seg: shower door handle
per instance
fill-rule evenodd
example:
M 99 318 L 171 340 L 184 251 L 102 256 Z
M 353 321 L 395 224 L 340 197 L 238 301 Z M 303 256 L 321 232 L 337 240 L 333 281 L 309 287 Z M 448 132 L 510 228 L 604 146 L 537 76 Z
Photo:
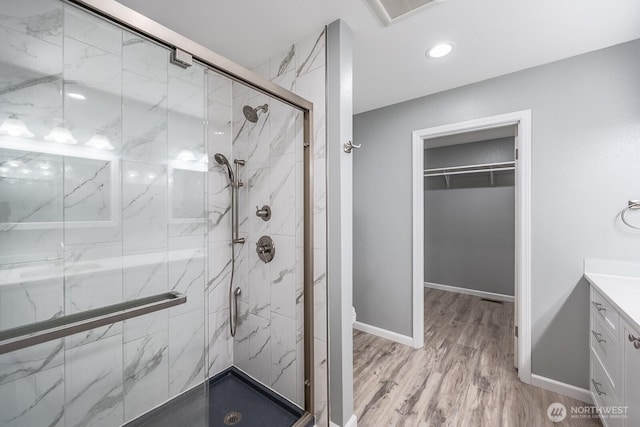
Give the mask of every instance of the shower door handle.
M 187 299 L 186 295 L 173 291 L 155 295 L 84 311 L 26 325 L 0 331 L 0 355 L 21 349 L 68 336 L 74 334 L 121 321 L 186 303 Z
M 348 142 L 344 144 L 344 149 L 345 153 L 351 153 L 353 148 L 357 149 L 360 149 L 362 145 L 362 144 L 355 145 L 349 140 Z

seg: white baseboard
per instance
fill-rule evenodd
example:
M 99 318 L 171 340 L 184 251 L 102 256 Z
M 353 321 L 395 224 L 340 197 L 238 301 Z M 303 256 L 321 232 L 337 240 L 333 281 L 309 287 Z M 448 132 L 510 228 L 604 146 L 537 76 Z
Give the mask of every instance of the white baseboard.
M 475 296 L 478 296 L 483 298 L 501 301 L 510 302 L 515 302 L 514 296 L 512 296 L 501 294 L 483 291 L 464 288 L 447 285 L 440 284 L 428 282 L 424 282 L 424 287 L 446 291 L 453 292 Z
M 362 322 L 357 321 L 353 324 L 353 328 L 374 335 L 409 346 L 413 346 L 413 337 L 404 335 L 390 331 L 374 326 L 362 323 Z
M 350 418 L 344 425 L 343 427 L 357 427 L 357 419 L 355 415 L 355 414 L 350 417 Z M 330 422 L 330 427 L 341 427 L 336 424 L 332 422 Z
M 585 402 L 589 404 L 593 404 L 591 393 L 589 390 L 578 387 L 545 377 L 535 374 L 531 374 L 531 385 L 538 387 L 572 398 Z

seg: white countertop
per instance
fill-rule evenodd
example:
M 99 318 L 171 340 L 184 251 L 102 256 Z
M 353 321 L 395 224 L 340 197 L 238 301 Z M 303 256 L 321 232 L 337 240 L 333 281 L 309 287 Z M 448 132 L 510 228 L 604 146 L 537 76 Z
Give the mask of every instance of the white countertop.
M 636 265 L 640 267 L 640 263 L 633 263 L 612 261 L 610 262 L 599 260 L 585 260 L 585 270 L 584 275 L 587 280 L 614 306 L 621 316 L 636 329 L 640 331 L 640 277 L 639 270 L 635 268 Z

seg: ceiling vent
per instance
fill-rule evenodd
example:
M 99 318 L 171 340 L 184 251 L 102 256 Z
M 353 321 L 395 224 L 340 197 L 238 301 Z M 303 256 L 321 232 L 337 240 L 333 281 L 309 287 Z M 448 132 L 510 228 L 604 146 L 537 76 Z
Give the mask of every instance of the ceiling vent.
M 430 4 L 444 1 L 442 0 L 367 0 L 380 18 L 384 25 L 389 25 L 406 16 Z

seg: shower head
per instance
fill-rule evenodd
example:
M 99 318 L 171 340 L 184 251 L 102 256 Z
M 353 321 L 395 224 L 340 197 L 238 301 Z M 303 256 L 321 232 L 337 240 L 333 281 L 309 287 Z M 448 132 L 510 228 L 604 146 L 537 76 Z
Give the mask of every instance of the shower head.
M 215 153 L 214 158 L 219 165 L 221 165 L 226 166 L 230 182 L 233 183 L 234 181 L 234 175 L 232 169 L 228 160 L 224 155 L 220 153 Z
M 245 117 L 249 122 L 253 123 L 257 123 L 258 119 L 258 111 L 267 112 L 268 110 L 268 104 L 265 104 L 254 108 L 248 105 L 243 106 L 243 113 Z

